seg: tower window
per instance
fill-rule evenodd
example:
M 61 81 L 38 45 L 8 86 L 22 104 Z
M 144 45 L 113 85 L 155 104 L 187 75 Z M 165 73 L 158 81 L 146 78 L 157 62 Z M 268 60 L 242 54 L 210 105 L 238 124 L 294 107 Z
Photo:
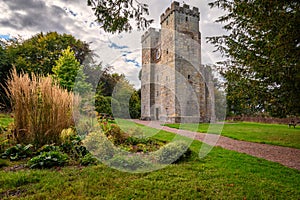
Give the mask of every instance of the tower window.
M 186 22 L 188 22 L 188 17 L 185 18 Z
M 166 53 L 167 55 L 169 53 L 167 48 Z
M 168 25 L 168 20 L 166 20 L 166 25 Z
M 191 79 L 191 75 L 188 75 L 188 79 Z

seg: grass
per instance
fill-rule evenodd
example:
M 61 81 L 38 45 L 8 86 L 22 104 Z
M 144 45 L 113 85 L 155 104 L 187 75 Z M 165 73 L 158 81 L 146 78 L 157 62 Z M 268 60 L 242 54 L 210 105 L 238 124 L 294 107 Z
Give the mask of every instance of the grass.
M 149 173 L 132 174 L 118 171 L 101 164 L 97 166 L 83 168 L 75 166 L 49 170 L 26 170 L 14 172 L 7 172 L 0 169 L 0 199 L 300 199 L 300 172 L 296 170 L 285 167 L 279 164 L 267 161 L 244 154 L 219 148 L 215 148 L 203 159 L 199 159 L 197 155 L 202 143 L 198 141 L 193 141 L 191 148 L 193 152 L 192 158 L 183 163 L 170 165 L 164 169 Z M 152 137 L 170 142 L 176 135 L 163 131 L 161 131 Z M 138 125 L 145 133 L 149 135 L 157 132 L 157 130 Z
M 13 123 L 13 118 L 9 116 L 11 115 L 9 114 L 0 113 L 0 127 L 8 127 L 8 126 L 12 121 Z
M 238 140 L 248 141 L 252 142 L 263 143 L 281 146 L 297 148 L 300 149 L 300 127 L 296 125 L 296 128 L 288 128 L 288 125 L 272 124 L 253 123 L 247 122 L 242 122 L 238 123 L 225 123 L 222 131 L 221 135 L 232 138 Z M 179 128 L 189 130 L 195 130 L 195 124 L 182 124 L 181 126 L 178 124 L 165 124 L 166 126 L 174 128 Z M 200 124 L 198 128 L 198 132 L 206 133 L 210 124 Z

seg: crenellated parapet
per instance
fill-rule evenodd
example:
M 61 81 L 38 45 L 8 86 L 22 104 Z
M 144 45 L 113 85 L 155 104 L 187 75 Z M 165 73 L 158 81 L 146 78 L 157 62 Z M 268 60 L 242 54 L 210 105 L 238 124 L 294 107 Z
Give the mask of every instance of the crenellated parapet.
M 161 29 L 151 28 L 141 36 L 142 47 L 141 106 L 141 118 L 147 120 L 159 120 L 171 123 L 190 123 L 214 121 L 214 104 L 213 83 L 211 80 L 210 75 L 201 64 L 201 37 L 199 28 L 200 14 L 199 9 L 185 4 L 181 4 L 175 1 L 170 5 L 160 17 L 161 23 Z
M 154 28 L 150 28 L 141 36 L 141 40 L 142 44 L 148 37 L 155 38 L 157 38 L 157 40 L 160 36 L 160 30 L 158 30 Z
M 182 13 L 187 15 L 188 16 L 196 17 L 200 19 L 200 13 L 198 8 L 196 7 L 194 7 L 190 8 L 190 6 L 186 4 L 183 4 L 183 6 L 180 6 L 180 3 L 175 1 L 171 4 L 171 7 L 168 7 L 165 12 L 160 17 L 161 24 L 174 12 Z

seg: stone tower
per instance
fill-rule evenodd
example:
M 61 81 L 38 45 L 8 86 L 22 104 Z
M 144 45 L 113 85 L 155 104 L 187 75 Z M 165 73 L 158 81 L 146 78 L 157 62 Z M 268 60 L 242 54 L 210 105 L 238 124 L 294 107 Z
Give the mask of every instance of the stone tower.
M 169 8 L 160 17 L 161 30 L 157 30 L 150 28 L 142 37 L 142 67 L 141 110 L 142 108 L 141 117 L 145 120 L 159 120 L 173 123 L 186 122 L 207 122 L 213 120 L 214 113 L 212 108 L 213 96 L 212 94 L 210 76 L 201 65 L 201 35 L 199 31 L 199 24 L 200 16 L 199 9 L 194 7 L 192 8 L 185 4 L 182 6 L 177 2 L 173 2 Z

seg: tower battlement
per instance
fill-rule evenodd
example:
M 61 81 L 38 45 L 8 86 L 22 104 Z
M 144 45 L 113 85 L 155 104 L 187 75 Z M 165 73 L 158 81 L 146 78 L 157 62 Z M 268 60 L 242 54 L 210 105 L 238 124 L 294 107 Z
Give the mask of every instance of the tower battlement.
M 201 64 L 201 37 L 199 27 L 200 16 L 199 9 L 185 4 L 180 5 L 176 0 L 170 5 L 160 17 L 161 23 L 161 29 L 157 30 L 152 27 L 141 36 L 142 47 L 141 100 L 141 118 L 147 120 L 158 120 L 172 123 L 187 122 L 191 123 L 198 122 L 208 122 L 214 114 L 211 110 L 211 103 L 210 99 L 211 95 L 209 87 L 206 83 L 207 78 L 203 77 L 203 67 Z
M 190 8 L 190 6 L 186 4 L 183 4 L 183 6 L 180 6 L 180 3 L 175 1 L 171 4 L 171 7 L 168 7 L 165 12 L 160 17 L 160 23 L 163 23 L 169 16 L 171 14 L 174 12 L 184 13 L 184 14 L 195 17 L 200 18 L 200 13 L 198 8 L 196 7 L 194 7 Z
M 152 37 L 159 37 L 160 33 L 160 30 L 156 30 L 155 28 L 149 28 L 141 37 L 141 42 L 143 43 L 145 39 L 146 39 L 151 36 Z

